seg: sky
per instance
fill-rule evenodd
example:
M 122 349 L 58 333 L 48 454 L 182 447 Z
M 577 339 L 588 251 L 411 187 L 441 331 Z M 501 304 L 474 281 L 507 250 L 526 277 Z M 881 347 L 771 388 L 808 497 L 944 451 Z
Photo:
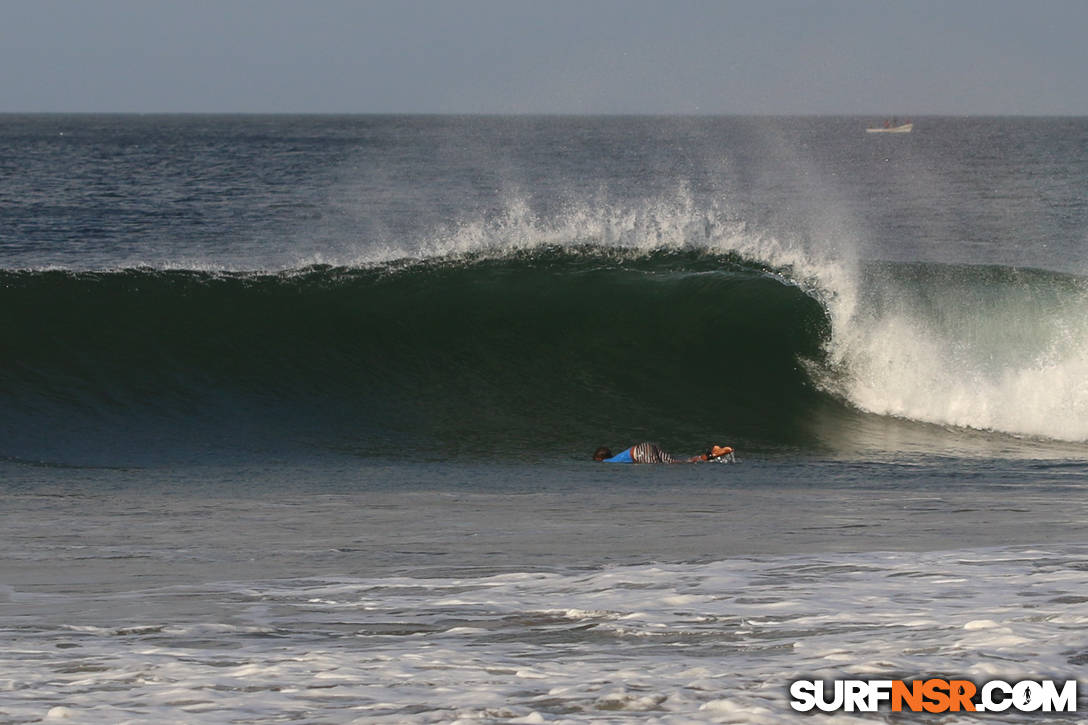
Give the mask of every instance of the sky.
M 1002 115 L 1088 115 L 1088 0 L 1065 0 L 461 0 L 0 0 L 0 112 L 741 114 Z

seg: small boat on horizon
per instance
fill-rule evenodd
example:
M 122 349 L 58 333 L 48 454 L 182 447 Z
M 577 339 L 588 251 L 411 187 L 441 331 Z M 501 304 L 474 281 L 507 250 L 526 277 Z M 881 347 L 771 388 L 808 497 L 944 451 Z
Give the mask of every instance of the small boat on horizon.
M 872 127 L 865 129 L 869 133 L 911 133 L 914 124 L 910 121 L 900 124 L 896 118 L 889 121 L 887 119 L 882 127 Z

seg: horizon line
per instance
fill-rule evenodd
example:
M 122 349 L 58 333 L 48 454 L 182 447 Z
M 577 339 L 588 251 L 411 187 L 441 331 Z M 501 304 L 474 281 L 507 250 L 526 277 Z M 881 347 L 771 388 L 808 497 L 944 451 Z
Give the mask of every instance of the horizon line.
M 427 111 L 193 111 L 128 111 L 84 110 L 80 111 L 62 110 L 0 110 L 0 116 L 262 116 L 296 116 L 419 117 L 467 117 L 514 118 L 518 117 L 593 118 L 792 118 L 890 118 L 915 119 L 954 118 L 958 119 L 977 118 L 1087 118 L 1088 113 L 991 113 L 871 113 L 851 111 L 847 112 L 778 113 L 764 112 L 510 112 L 493 111 L 481 112 Z

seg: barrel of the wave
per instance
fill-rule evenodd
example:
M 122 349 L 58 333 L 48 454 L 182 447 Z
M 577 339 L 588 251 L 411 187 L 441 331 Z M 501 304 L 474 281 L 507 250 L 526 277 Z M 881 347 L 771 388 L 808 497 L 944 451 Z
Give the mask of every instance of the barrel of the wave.
M 678 252 L 620 258 L 604 249 L 586 252 L 553 251 L 351 269 L 316 267 L 281 273 L 135 269 L 90 273 L 0 271 L 0 306 L 27 312 L 0 318 L 0 417 L 0 457 L 99 465 L 269 455 L 323 456 L 333 450 L 366 456 L 425 448 L 437 457 L 543 456 L 556 458 L 610 427 L 650 420 L 668 440 L 713 441 L 727 431 L 750 442 L 802 444 L 814 394 L 798 361 L 819 356 L 826 325 L 819 301 L 745 263 Z M 727 394 L 704 383 L 713 379 L 745 379 Z M 728 321 L 732 335 L 706 335 Z

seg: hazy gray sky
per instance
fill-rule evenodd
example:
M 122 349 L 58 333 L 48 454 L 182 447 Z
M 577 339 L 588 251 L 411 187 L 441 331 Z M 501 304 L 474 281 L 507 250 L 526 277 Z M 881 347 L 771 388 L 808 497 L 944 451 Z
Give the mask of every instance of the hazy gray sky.
M 531 0 L 364 0 L 0 0 L 0 111 L 159 112 L 720 113 L 763 114 L 1088 114 L 1088 0 L 721 0 Z

